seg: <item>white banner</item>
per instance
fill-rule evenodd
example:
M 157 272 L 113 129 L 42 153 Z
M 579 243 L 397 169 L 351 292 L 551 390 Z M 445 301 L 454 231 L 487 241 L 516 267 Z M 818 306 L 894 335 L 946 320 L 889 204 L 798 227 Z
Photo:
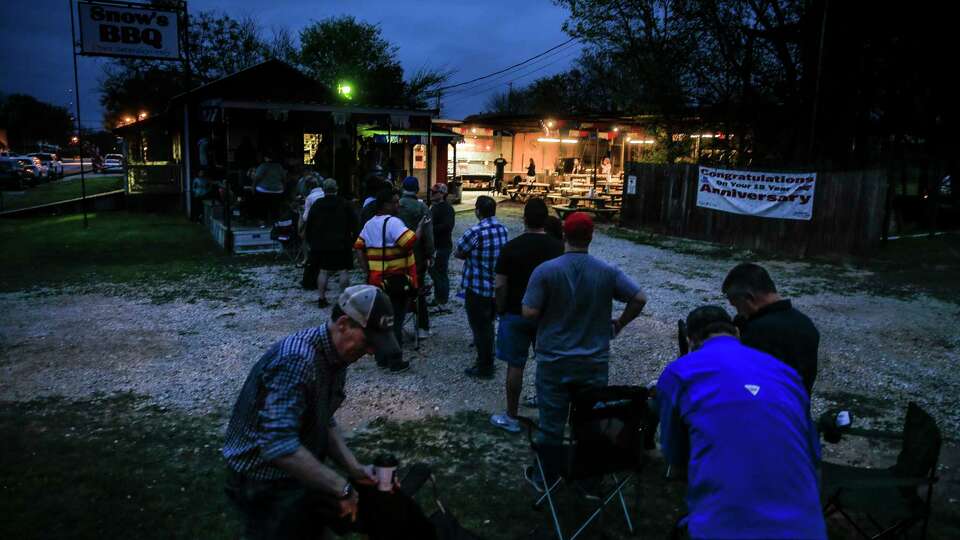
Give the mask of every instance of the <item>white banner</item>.
M 129 57 L 143 57 L 176 60 L 180 58 L 179 21 L 177 12 L 150 8 L 124 7 L 86 2 L 78 2 L 79 25 L 81 37 L 81 54 Z
M 726 212 L 770 218 L 801 220 L 811 220 L 813 212 L 813 203 L 817 173 L 784 173 L 744 171 L 699 167 L 697 206 Z

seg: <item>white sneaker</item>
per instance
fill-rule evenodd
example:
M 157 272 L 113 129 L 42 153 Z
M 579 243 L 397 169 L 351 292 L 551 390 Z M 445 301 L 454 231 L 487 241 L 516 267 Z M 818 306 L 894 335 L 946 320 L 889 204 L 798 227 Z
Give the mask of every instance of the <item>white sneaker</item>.
M 495 426 L 510 432 L 515 433 L 522 431 L 522 429 L 518 421 L 506 414 L 495 414 L 490 417 L 490 422 Z
M 426 339 L 432 336 L 432 334 L 429 330 L 421 329 L 417 329 L 417 338 L 420 339 Z

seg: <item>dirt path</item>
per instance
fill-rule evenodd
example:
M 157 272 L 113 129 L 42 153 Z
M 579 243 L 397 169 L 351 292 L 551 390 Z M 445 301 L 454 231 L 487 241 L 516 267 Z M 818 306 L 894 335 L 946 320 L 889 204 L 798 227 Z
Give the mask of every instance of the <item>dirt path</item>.
M 322 322 L 330 312 L 316 309 L 316 294 L 298 290 L 299 271 L 287 265 L 252 271 L 256 286 L 244 291 L 228 291 L 228 300 L 152 304 L 146 291 L 128 291 L 124 294 L 17 293 L 0 296 L 0 400 L 26 400 L 50 394 L 81 398 L 100 392 L 128 391 L 146 395 L 162 405 L 203 413 L 228 411 L 250 366 L 272 342 L 295 330 Z M 773 262 L 768 265 L 776 281 L 792 300 L 816 322 L 822 333 L 821 362 L 814 403 L 816 411 L 839 400 L 851 406 L 867 424 L 896 425 L 908 400 L 917 400 L 938 418 L 947 436 L 956 437 L 960 423 L 960 335 L 956 330 L 960 317 L 960 306 L 922 296 L 907 299 L 875 296 L 850 285 L 870 283 L 871 275 L 797 262 Z M 682 253 L 598 234 L 591 252 L 621 267 L 646 288 L 651 299 L 647 311 L 614 342 L 611 381 L 620 384 L 646 384 L 676 355 L 675 321 L 702 302 L 724 304 L 718 287 L 733 261 Z M 470 335 L 462 305 L 456 300 L 451 314 L 434 318 L 434 336 L 410 353 L 415 368 L 407 374 L 393 375 L 379 371 L 369 359 L 351 368 L 347 401 L 339 416 L 342 424 L 355 427 L 381 415 L 404 419 L 471 409 L 495 411 L 503 407 L 502 374 L 494 381 L 473 381 L 461 373 L 473 361 Z M 513 236 L 521 232 L 517 218 L 503 218 Z M 473 220 L 467 215 L 458 215 L 460 231 Z M 532 392 L 532 370 L 528 370 L 526 394 Z M 451 273 L 459 276 L 460 264 L 452 261 Z

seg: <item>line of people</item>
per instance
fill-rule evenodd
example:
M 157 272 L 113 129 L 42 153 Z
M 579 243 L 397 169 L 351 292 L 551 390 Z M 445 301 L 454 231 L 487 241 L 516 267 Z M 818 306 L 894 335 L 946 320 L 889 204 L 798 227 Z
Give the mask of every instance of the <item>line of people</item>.
M 744 262 L 730 270 L 720 289 L 737 314 L 734 319 L 720 306 L 701 306 L 686 316 L 687 344 L 692 351 L 667 366 L 656 385 L 654 406 L 659 414 L 662 454 L 677 476 L 688 479 L 687 515 L 680 525 L 693 537 L 825 538 L 825 528 L 820 507 L 817 470 L 820 457 L 818 434 L 810 415 L 810 395 L 817 375 L 819 333 L 812 321 L 779 294 L 767 271 L 759 265 Z M 525 364 L 532 349 L 536 364 L 536 393 L 540 444 L 559 445 L 567 424 L 570 403 L 577 392 L 608 385 L 611 340 L 642 312 L 648 297 L 623 271 L 588 254 L 594 227 L 588 214 L 573 213 L 564 222 L 564 245 L 544 233 L 546 207 L 541 199 L 530 199 L 524 208 L 525 233 L 507 242 L 505 229 L 494 218 L 495 205 L 480 198 L 476 210 L 479 222 L 462 237 L 457 256 L 465 256 L 466 307 L 479 357 L 467 374 L 485 378 L 493 375 L 491 350 L 493 311 L 499 315 L 495 355 L 506 364 L 506 412 L 490 416 L 491 424 L 511 432 L 521 431 L 517 418 Z M 541 493 L 546 487 L 533 466 L 524 468 L 524 477 Z M 613 300 L 626 304 L 618 316 L 613 317 Z
M 624 271 L 589 254 L 595 228 L 589 215 L 574 212 L 562 223 L 563 244 L 547 232 L 547 208 L 541 199 L 530 199 L 523 210 L 525 233 L 509 241 L 507 229 L 496 218 L 496 202 L 487 196 L 478 198 L 475 209 L 478 221 L 454 244 L 451 237 L 454 215 L 440 186 L 433 190 L 434 204 L 429 210 L 414 198 L 418 187 L 409 179 L 403 183 L 411 225 L 399 216 L 404 199 L 382 184 L 368 202 L 370 218 L 363 224 L 347 201 L 337 200 L 335 188 L 313 205 L 306 222 L 308 240 L 313 228 L 326 226 L 341 231 L 314 245 L 312 264 L 322 271 L 343 271 L 352 249 L 356 250 L 368 284 L 343 288 L 327 324 L 294 334 L 275 344 L 252 370 L 235 407 L 224 450 L 230 472 L 228 490 L 251 530 L 319 525 L 296 523 L 305 503 L 314 504 L 318 492 L 331 510 L 330 523 L 356 515 L 358 498 L 353 487 L 370 483 L 370 467 L 359 463 L 337 433 L 332 416 L 345 398 L 343 379 L 346 367 L 367 353 L 375 354 L 378 364 L 397 372 L 410 367 L 402 358 L 400 332 L 410 296 L 417 297 L 428 269 L 436 271 L 443 249 L 464 260 L 462 288 L 477 358 L 466 374 L 482 379 L 494 376 L 494 357 L 506 363 L 506 412 L 490 417 L 494 426 L 519 432 L 516 420 L 524 367 L 532 349 L 536 363 L 536 388 L 543 444 L 556 444 L 564 432 L 570 400 L 577 391 L 608 385 L 611 341 L 644 310 L 648 296 Z M 767 271 L 756 264 L 736 265 L 723 282 L 722 291 L 737 312 L 735 320 L 720 306 L 699 307 L 686 318 L 691 352 L 668 365 L 656 387 L 664 459 L 687 476 L 689 513 L 684 524 L 692 537 L 825 537 L 816 493 L 819 446 L 809 411 L 809 396 L 816 377 L 819 334 L 811 321 L 780 296 Z M 437 306 L 447 300 L 442 280 L 435 278 Z M 341 464 L 347 479 L 322 463 L 327 456 Z M 540 490 L 544 482 L 528 467 L 524 476 Z M 432 228 L 434 247 L 426 243 L 424 227 Z M 613 300 L 626 304 L 614 318 Z

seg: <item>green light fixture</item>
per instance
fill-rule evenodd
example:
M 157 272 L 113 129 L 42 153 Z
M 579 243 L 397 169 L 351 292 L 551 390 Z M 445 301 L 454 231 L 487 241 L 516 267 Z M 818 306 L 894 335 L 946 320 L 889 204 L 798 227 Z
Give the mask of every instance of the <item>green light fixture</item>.
M 338 84 L 337 91 L 338 95 L 347 100 L 351 100 L 353 97 L 353 88 L 351 84 L 347 82 L 342 82 Z

